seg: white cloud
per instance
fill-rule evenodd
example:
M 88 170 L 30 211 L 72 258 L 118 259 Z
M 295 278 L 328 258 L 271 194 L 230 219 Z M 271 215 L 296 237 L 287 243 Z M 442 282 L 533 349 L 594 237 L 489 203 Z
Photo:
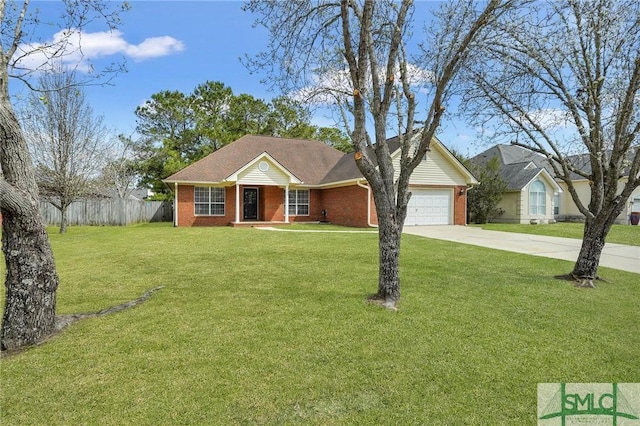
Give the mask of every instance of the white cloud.
M 134 59 L 140 61 L 157 57 L 166 56 L 184 50 L 184 46 L 182 42 L 169 36 L 163 36 L 161 37 L 154 37 L 145 39 L 143 42 L 137 45 L 127 45 L 125 53 Z
M 338 101 L 343 101 L 352 95 L 353 89 L 348 69 L 332 70 L 320 75 L 314 75 L 312 85 L 303 88 L 291 94 L 291 97 L 297 100 L 311 102 L 318 104 L 334 104 Z M 418 90 L 432 81 L 432 73 L 416 66 L 412 64 L 408 64 L 407 68 L 408 80 L 409 84 Z M 395 81 L 400 81 L 400 74 L 398 70 L 394 73 Z
M 184 45 L 181 41 L 169 36 L 147 38 L 139 44 L 132 44 L 126 41 L 122 32 L 116 30 L 108 32 L 96 32 L 90 33 L 74 29 L 57 32 L 49 41 L 42 43 L 21 44 L 14 57 L 15 67 L 28 70 L 41 70 L 51 66 L 51 60 L 58 57 L 64 65 L 76 67 L 80 70 L 87 71 L 91 69 L 90 63 L 95 60 L 115 55 L 122 55 L 137 61 L 142 61 L 173 54 L 184 50 Z
M 551 108 L 546 109 L 541 109 L 528 113 L 532 121 L 542 128 L 548 130 L 558 128 L 564 128 L 568 126 L 570 116 L 566 110 Z

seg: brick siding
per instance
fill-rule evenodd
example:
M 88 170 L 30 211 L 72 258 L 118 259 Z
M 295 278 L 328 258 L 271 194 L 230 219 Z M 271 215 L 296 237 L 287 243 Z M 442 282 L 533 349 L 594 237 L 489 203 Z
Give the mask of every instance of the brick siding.
M 194 202 L 194 186 L 180 185 L 178 189 L 178 226 L 224 226 L 228 225 L 235 220 L 235 187 L 230 187 L 225 188 L 225 216 L 196 216 Z
M 370 198 L 371 218 L 367 219 L 367 201 L 368 189 L 353 185 L 351 186 L 326 189 L 310 189 L 310 211 L 308 216 L 289 215 L 289 222 L 309 222 L 326 220 L 332 223 L 346 226 L 361 227 L 366 227 L 377 224 L 377 217 L 372 194 Z M 194 216 L 194 186 L 180 185 L 178 191 L 178 226 L 226 226 L 235 222 L 235 186 L 226 188 L 225 216 Z M 258 186 L 259 194 L 258 221 L 271 222 L 284 222 L 284 189 L 273 186 Z M 456 186 L 454 190 L 453 204 L 455 225 L 466 225 L 466 186 Z M 321 214 L 324 209 L 327 213 L 326 217 Z M 242 207 L 242 195 L 239 201 Z M 242 191 L 243 185 L 238 188 Z M 240 217 L 242 221 L 242 210 Z
M 352 186 L 328 189 L 323 190 L 321 200 L 322 208 L 327 210 L 327 220 L 332 223 L 347 226 L 364 227 L 368 227 L 367 210 L 367 197 L 368 193 L 367 189 L 355 185 Z M 371 206 L 372 210 L 375 214 L 375 208 L 372 201 Z
M 467 204 L 466 202 L 467 196 L 466 192 L 467 188 L 466 186 L 458 186 L 454 188 L 454 200 L 453 204 L 454 212 L 454 225 L 466 225 L 466 215 L 467 217 L 466 208 Z

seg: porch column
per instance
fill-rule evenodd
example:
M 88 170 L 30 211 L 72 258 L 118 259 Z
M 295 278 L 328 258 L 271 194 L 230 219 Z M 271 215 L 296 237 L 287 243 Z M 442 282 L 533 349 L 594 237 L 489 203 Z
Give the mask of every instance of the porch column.
M 236 197 L 235 202 L 235 222 L 238 223 L 240 222 L 240 203 L 239 184 L 240 183 L 236 182 L 235 187 L 235 193 Z
M 285 203 L 284 207 L 285 219 L 285 223 L 289 223 L 289 215 L 288 211 L 289 197 L 289 186 L 288 183 L 285 187 Z
M 178 227 L 178 185 L 177 181 L 174 185 L 174 212 L 174 227 Z

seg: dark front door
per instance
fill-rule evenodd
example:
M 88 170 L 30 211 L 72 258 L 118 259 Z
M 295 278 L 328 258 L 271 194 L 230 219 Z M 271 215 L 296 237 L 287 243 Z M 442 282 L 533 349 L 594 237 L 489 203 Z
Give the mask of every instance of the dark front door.
M 257 220 L 258 202 L 258 188 L 243 188 L 243 197 L 244 213 L 243 220 Z

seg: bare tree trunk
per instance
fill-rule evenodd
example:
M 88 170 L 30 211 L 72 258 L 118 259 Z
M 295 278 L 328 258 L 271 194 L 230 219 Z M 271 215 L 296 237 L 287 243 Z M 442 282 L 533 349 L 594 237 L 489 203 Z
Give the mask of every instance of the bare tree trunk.
M 379 258 L 379 277 L 377 293 L 370 298 L 370 301 L 376 302 L 389 309 L 397 309 L 400 298 L 400 284 L 399 269 L 401 238 L 401 229 L 398 225 L 394 211 L 393 206 L 377 206 L 378 216 Z
M 39 213 L 38 191 L 28 151 L 17 120 L 7 96 L 1 96 L 0 101 L 0 163 L 4 177 L 0 179 L 0 207 L 3 216 L 2 227 L 2 245 L 6 266 L 6 275 L 5 279 L 6 295 L 5 306 L 0 337 L 0 350 L 17 349 L 40 341 L 54 331 L 55 321 L 56 292 L 58 285 L 58 278 L 49 241 Z
M 380 262 L 379 269 L 379 278 L 378 291 L 375 298 L 385 301 L 385 306 L 389 307 L 396 308 L 400 297 L 399 263 L 400 255 L 400 239 L 397 227 L 392 225 L 388 226 L 383 226 L 379 231 L 379 258 Z
M 594 281 L 597 277 L 597 272 L 602 251 L 605 245 L 605 239 L 608 234 L 615 219 L 615 216 L 603 217 L 599 215 L 591 219 L 587 219 L 585 223 L 583 239 L 580 251 L 573 270 L 571 274 L 578 282 L 578 286 L 583 287 L 595 287 Z
M 61 234 L 63 234 L 67 232 L 67 212 L 68 204 L 64 203 L 61 203 L 61 210 L 60 208 L 61 216 L 61 220 L 59 232 Z

